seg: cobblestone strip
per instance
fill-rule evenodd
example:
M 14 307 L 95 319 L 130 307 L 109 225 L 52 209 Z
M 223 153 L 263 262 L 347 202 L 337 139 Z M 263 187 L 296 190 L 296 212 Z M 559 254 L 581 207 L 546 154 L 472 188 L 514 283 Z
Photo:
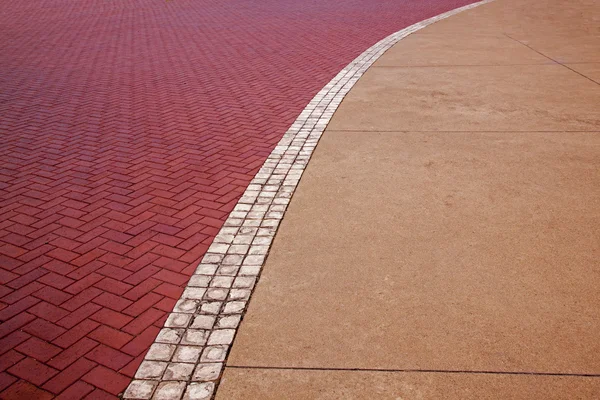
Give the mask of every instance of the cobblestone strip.
M 447 12 L 408 27 L 389 36 L 368 49 L 347 66 L 317 94 L 287 131 L 250 184 L 211 245 L 154 342 L 124 395 L 124 399 L 138 399 L 185 400 L 207 400 L 213 397 L 230 347 L 264 263 L 276 231 L 309 160 L 325 128 L 344 97 L 369 67 L 387 50 L 401 39 L 430 24 L 458 13 L 492 1 L 486 0 Z

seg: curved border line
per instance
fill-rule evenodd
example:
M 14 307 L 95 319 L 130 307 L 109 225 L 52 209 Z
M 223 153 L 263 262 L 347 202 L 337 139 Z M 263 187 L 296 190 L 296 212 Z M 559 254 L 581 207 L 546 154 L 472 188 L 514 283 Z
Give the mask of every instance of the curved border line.
M 366 50 L 336 75 L 311 101 L 283 136 L 249 185 L 212 243 L 145 357 L 124 395 L 124 399 L 151 399 L 154 394 L 160 394 L 161 398 L 180 399 L 185 391 L 185 400 L 209 400 L 214 396 L 230 348 L 280 222 L 312 154 L 324 130 L 345 96 L 373 63 L 386 51 L 403 38 L 433 23 L 492 1 L 485 0 L 449 11 L 410 26 L 388 36 Z

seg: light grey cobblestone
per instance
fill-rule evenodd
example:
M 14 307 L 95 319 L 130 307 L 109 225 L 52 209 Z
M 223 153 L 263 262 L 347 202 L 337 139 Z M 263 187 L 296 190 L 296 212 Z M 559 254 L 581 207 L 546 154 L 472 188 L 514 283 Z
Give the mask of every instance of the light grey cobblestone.
M 184 392 L 186 388 L 186 382 L 172 381 L 166 381 L 160 383 L 157 388 L 153 397 L 152 396 L 152 400 L 176 400 L 180 399 Z
M 144 380 L 133 380 L 129 386 L 124 394 L 124 398 L 137 399 L 142 400 L 151 399 L 153 393 L 155 389 L 158 385 L 158 381 Z
M 210 314 L 218 314 L 221 308 L 222 304 L 222 302 L 210 302 L 202 304 L 201 309 L 201 313 Z
M 209 330 L 191 329 L 187 329 L 185 332 L 181 341 L 181 344 L 188 345 L 202 346 L 206 344 L 207 339 L 209 336 Z
M 216 345 L 214 346 L 209 346 L 205 348 L 200 359 L 203 362 L 220 362 L 224 361 L 228 350 L 228 345 Z
M 211 330 L 214 325 L 216 318 L 215 316 L 211 315 L 200 315 L 196 316 L 191 326 L 191 328 L 197 328 Z
M 228 289 L 220 288 L 212 288 L 207 290 L 205 298 L 207 300 L 225 300 L 227 297 L 229 291 Z
M 201 287 L 205 288 L 209 286 L 209 284 L 213 278 L 211 276 L 203 275 L 193 275 L 190 279 L 188 283 L 188 286 L 195 287 Z
M 194 379 L 200 381 L 209 381 L 217 379 L 222 369 L 223 365 L 222 363 L 200 363 L 196 368 L 193 374 Z
M 183 299 L 188 299 L 201 300 L 203 297 L 206 291 L 206 289 L 198 287 L 187 287 L 184 291 L 181 297 Z
M 222 312 L 224 314 L 231 314 L 240 313 L 245 309 L 246 303 L 247 302 L 241 301 L 232 301 L 226 303 L 224 308 Z
M 176 350 L 173 356 L 173 361 L 176 362 L 191 363 L 195 363 L 199 358 L 203 350 L 203 347 L 195 346 L 179 345 Z
M 235 278 L 230 276 L 217 276 L 211 281 L 210 285 L 211 287 L 222 288 L 230 288 Z
M 234 279 L 236 280 L 233 283 L 233 288 L 246 288 L 251 289 L 254 285 L 256 281 L 255 277 L 240 276 Z
M 229 299 L 232 300 L 249 300 L 251 293 L 252 292 L 248 289 L 232 289 L 229 293 Z
M 171 313 L 167 319 L 164 326 L 166 327 L 177 328 L 186 328 L 188 324 L 191 319 L 191 314 L 175 313 Z
M 217 323 L 217 328 L 230 328 L 234 329 L 238 326 L 241 319 L 241 314 L 237 314 L 239 315 L 229 315 L 220 317 Z
M 160 379 L 163 373 L 166 368 L 167 364 L 166 362 L 152 361 L 144 360 L 140 365 L 136 373 L 135 378 L 140 379 Z
M 182 400 L 207 400 L 211 399 L 215 389 L 215 382 L 201 382 L 193 382 L 189 384 Z
M 169 361 L 175 350 L 176 345 L 159 343 L 154 343 L 150 348 L 147 353 L 145 357 L 146 360 Z
M 192 363 L 170 363 L 167 367 L 162 378 L 166 380 L 187 381 L 192 375 L 192 373 L 196 365 Z
M 262 268 L 276 232 L 311 156 L 324 130 L 344 97 L 369 67 L 388 49 L 404 37 L 432 23 L 493 0 L 484 0 L 425 20 L 388 36 L 365 51 L 342 70 L 312 99 L 281 139 L 246 189 L 196 269 L 181 297 L 136 373 L 135 378 L 124 393 L 124 399 L 162 399 L 211 400 L 214 394 L 230 347 Z
M 176 344 L 180 341 L 182 336 L 185 331 L 184 329 L 163 328 L 159 333 L 155 341 L 157 343 L 163 343 Z
M 208 340 L 208 345 L 229 345 L 233 340 L 235 333 L 235 329 L 219 329 L 212 331 Z
M 195 313 L 199 305 L 199 301 L 193 300 L 187 298 L 183 298 L 177 302 L 173 310 L 173 312 L 182 313 Z

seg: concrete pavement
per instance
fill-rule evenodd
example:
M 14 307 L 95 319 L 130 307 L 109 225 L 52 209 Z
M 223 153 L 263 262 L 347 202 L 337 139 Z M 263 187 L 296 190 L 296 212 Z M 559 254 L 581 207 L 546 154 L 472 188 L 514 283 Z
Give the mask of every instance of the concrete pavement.
M 589 0 L 498 0 L 431 25 L 399 42 L 372 66 L 346 97 L 323 135 L 282 222 L 226 364 L 216 399 L 336 399 L 340 398 L 415 399 L 513 398 L 518 399 L 600 398 L 600 295 L 600 88 L 598 72 L 600 61 L 599 3 Z

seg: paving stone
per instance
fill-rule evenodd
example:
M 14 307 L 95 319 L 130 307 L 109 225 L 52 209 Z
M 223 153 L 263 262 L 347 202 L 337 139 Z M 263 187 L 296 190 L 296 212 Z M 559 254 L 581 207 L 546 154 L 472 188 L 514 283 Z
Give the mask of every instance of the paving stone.
M 191 328 L 207 329 L 211 329 L 214 325 L 216 318 L 215 316 L 211 315 L 199 315 L 194 317 L 194 319 L 192 323 Z
M 223 365 L 222 363 L 201 363 L 196 366 L 193 375 L 193 379 L 200 382 L 207 381 L 212 381 L 216 380 L 219 376 L 221 372 Z
M 230 290 L 219 288 L 211 288 L 206 291 L 206 294 L 205 299 L 208 300 L 218 300 L 222 301 L 226 299 L 228 295 L 229 291 Z
M 247 302 L 241 301 L 230 301 L 232 302 L 227 302 L 223 311 L 224 314 L 230 314 L 239 313 L 244 310 L 246 303 Z
M 179 400 L 182 396 L 186 387 L 186 382 L 161 382 L 158 386 L 152 398 L 154 400 Z
M 225 360 L 226 355 L 228 347 L 223 345 L 217 345 L 213 346 L 207 346 L 202 353 L 200 360 L 203 362 L 221 362 Z
M 249 299 L 251 294 L 251 290 L 247 289 L 232 289 L 229 293 L 229 300 L 247 300 Z
M 154 361 L 143 361 L 138 369 L 136 373 L 135 378 L 140 379 L 160 379 L 163 373 L 166 368 L 167 364 L 166 362 Z
M 216 276 L 210 283 L 211 288 L 212 287 L 223 288 L 227 288 L 231 287 L 233 282 L 235 278 L 234 277 L 226 276 Z
M 208 340 L 208 345 L 230 345 L 235 335 L 235 329 L 218 329 L 212 331 Z
M 159 333 L 156 339 L 156 342 L 163 343 L 178 344 L 185 331 L 184 329 L 163 328 Z
M 206 289 L 197 287 L 189 287 L 184 290 L 184 291 L 182 295 L 182 299 L 190 299 L 201 300 L 206 292 Z
M 205 345 L 209 335 L 209 331 L 192 329 L 187 329 L 181 341 L 181 344 L 201 346 Z
M 145 357 L 146 360 L 165 361 L 169 361 L 175 350 L 176 346 L 171 344 L 155 343 L 150 348 L 147 353 Z
M 214 301 L 215 302 L 210 302 L 202 304 L 201 308 L 201 312 L 203 313 L 212 314 L 218 314 L 221 308 L 223 303 L 222 302 Z
M 163 380 L 175 380 L 186 381 L 190 378 L 195 367 L 195 363 L 170 363 L 167 367 L 163 376 Z
M 234 289 L 235 288 L 247 288 L 252 289 L 256 281 L 256 277 L 251 277 L 241 276 L 236 278 L 233 284 Z
M 203 382 L 201 383 L 192 383 L 188 386 L 183 398 L 185 400 L 207 400 L 211 399 L 214 392 L 215 387 L 214 383 L 210 382 Z
M 189 314 L 175 313 L 171 313 L 173 314 L 170 314 L 165 323 L 165 327 L 176 328 L 186 328 L 190 321 L 192 316 Z
M 239 315 L 229 315 L 220 317 L 218 321 L 216 326 L 219 328 L 229 328 L 233 329 L 237 328 L 241 319 L 241 315 L 237 314 Z
M 199 358 L 204 348 L 200 346 L 194 346 L 178 345 L 172 360 L 175 362 L 191 363 L 195 363 Z
M 142 400 L 151 399 L 153 393 L 158 383 L 157 381 L 141 380 L 133 380 L 124 394 L 124 398 L 134 399 L 138 399 Z
M 188 286 L 197 287 L 201 287 L 205 288 L 209 286 L 209 284 L 211 281 L 211 276 L 201 275 L 193 275 L 188 283 Z
M 188 298 L 183 298 L 177 302 L 173 310 L 174 312 L 181 313 L 194 313 L 197 309 L 200 303 L 200 302 L 196 300 L 192 300 Z M 186 295 L 185 291 L 182 297 Z

